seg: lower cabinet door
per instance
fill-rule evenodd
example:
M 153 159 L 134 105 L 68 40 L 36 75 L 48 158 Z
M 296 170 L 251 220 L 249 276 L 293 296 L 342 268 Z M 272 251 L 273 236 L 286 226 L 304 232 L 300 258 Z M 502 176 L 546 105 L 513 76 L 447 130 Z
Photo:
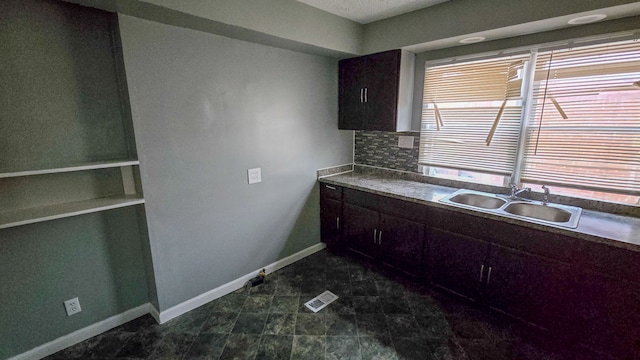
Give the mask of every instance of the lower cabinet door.
M 367 259 L 373 261 L 377 254 L 377 244 L 379 217 L 379 213 L 376 211 L 346 203 L 344 203 L 343 211 L 344 221 L 344 227 L 343 232 L 345 249 L 350 252 Z
M 379 237 L 380 253 L 380 258 L 383 265 L 393 269 L 415 277 L 419 276 L 423 257 L 425 234 L 425 225 L 393 216 L 387 215 L 382 213 L 380 216 L 380 229 L 382 232 Z
M 616 359 L 640 359 L 640 284 L 615 277 L 588 270 L 576 269 L 576 289 L 574 293 L 575 297 L 570 302 L 575 320 L 573 328 L 578 340 L 588 347 L 610 354 Z
M 436 228 L 431 228 L 428 233 L 430 266 L 428 270 L 431 278 L 434 283 L 471 299 L 478 300 L 481 294 L 481 289 L 488 271 L 488 267 L 485 262 L 490 247 L 490 243 Z
M 337 200 L 326 198 L 321 198 L 320 206 L 321 224 L 321 240 L 326 243 L 330 250 L 335 251 L 339 250 L 340 246 L 341 227 L 342 215 L 342 202 Z
M 485 281 L 486 285 L 485 300 L 489 306 L 521 318 L 529 322 L 548 329 L 558 329 L 566 323 L 566 308 L 570 285 L 567 277 L 571 269 L 570 265 L 562 262 L 499 246 L 494 244 L 491 249 Z

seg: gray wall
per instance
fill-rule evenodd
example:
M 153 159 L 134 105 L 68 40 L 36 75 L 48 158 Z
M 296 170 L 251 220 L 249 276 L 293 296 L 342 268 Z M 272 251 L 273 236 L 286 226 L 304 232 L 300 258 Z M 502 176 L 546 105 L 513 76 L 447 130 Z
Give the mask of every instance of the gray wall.
M 337 60 L 292 52 L 120 15 L 120 25 L 124 56 L 146 200 L 146 208 L 159 302 L 161 311 L 233 280 L 254 270 L 319 242 L 319 209 L 315 175 L 315 169 L 352 162 L 352 131 L 337 131 Z M 263 183 L 247 185 L 247 168 L 262 167 Z
M 452 0 L 431 7 L 371 23 L 364 26 L 364 38 L 363 53 L 370 53 L 419 44 L 431 41 L 508 27 L 603 8 L 637 2 L 632 0 L 539 0 L 535 1 L 527 0 Z
M 182 12 L 229 24 L 306 44 L 309 44 L 346 53 L 357 53 L 361 52 L 362 34 L 361 26 L 356 22 L 328 13 L 294 0 L 221 0 L 199 1 L 165 0 L 143 0 L 146 2 Z

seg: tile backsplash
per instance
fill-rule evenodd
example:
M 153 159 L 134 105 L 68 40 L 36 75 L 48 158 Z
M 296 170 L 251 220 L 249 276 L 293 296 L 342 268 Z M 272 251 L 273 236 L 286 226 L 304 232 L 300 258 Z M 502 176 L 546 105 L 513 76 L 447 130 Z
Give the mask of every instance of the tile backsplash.
M 355 164 L 365 165 L 397 170 L 412 172 L 418 172 L 419 132 L 410 132 L 400 133 L 356 130 L 355 133 Z M 399 136 L 414 136 L 414 143 L 412 149 L 402 148 L 398 147 Z

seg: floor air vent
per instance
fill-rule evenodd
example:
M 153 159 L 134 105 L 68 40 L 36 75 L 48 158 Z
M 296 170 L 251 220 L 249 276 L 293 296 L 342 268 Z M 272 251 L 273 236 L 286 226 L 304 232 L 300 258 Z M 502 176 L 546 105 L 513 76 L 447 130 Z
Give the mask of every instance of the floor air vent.
M 339 297 L 329 291 L 326 291 L 321 294 L 305 303 L 305 306 L 315 313 L 321 310 L 334 301 Z

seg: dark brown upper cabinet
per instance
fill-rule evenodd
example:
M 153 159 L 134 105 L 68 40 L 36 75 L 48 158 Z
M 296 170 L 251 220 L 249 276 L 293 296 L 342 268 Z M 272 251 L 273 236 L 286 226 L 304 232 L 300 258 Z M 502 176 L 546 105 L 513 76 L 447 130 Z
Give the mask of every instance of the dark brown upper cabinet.
M 411 130 L 411 111 L 413 94 L 414 54 L 403 50 L 393 50 L 370 55 L 340 60 L 339 65 L 339 129 L 350 130 L 363 130 L 397 132 Z

